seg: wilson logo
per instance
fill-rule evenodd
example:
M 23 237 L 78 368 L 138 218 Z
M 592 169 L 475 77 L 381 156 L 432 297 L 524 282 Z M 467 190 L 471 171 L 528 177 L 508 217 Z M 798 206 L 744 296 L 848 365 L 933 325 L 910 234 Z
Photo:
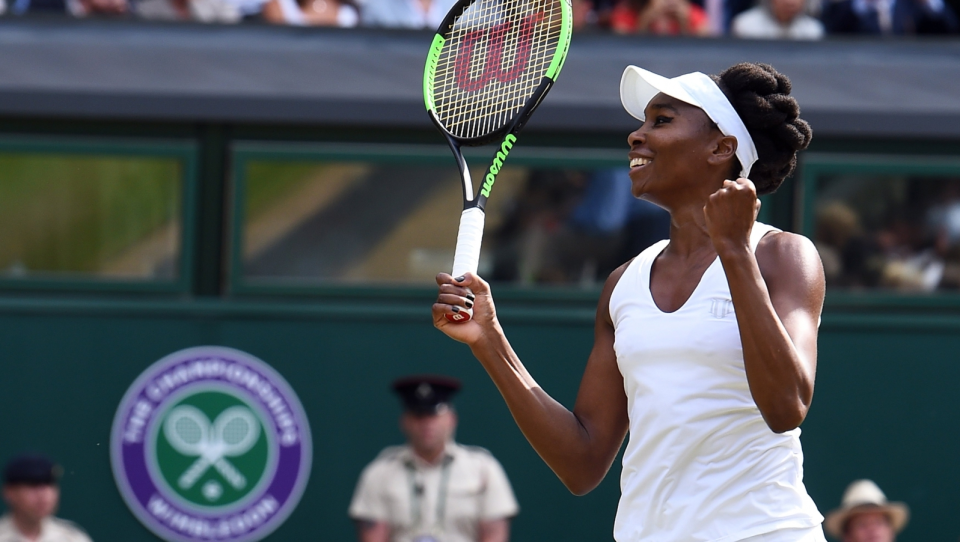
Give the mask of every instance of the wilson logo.
M 474 92 L 481 89 L 493 79 L 501 83 L 508 83 L 520 77 L 526 69 L 530 56 L 533 32 L 543 17 L 542 13 L 538 12 L 526 16 L 520 22 L 518 28 L 514 31 L 512 20 L 488 28 L 467 32 L 462 39 L 455 64 L 455 75 L 458 87 L 464 92 Z M 513 64 L 507 68 L 503 67 L 504 42 L 512 32 L 516 33 L 515 40 L 516 45 L 507 53 Z M 479 50 L 484 56 L 480 73 L 476 73 L 480 63 L 473 63 L 475 50 Z
M 502 143 L 500 149 L 496 154 L 486 176 L 480 192 L 485 197 L 489 197 L 491 191 L 496 179 L 496 177 L 502 167 L 504 162 L 517 139 L 513 134 L 508 134 Z

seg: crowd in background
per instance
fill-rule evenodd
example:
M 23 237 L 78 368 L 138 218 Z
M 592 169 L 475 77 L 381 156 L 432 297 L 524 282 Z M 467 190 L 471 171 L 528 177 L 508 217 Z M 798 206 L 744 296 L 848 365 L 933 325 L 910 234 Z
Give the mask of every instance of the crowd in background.
M 830 35 L 904 35 L 955 34 L 960 32 L 957 15 L 960 0 L 573 0 L 576 31 L 583 32 L 605 32 L 628 34 L 703 36 L 733 36 L 742 38 L 815 40 Z M 387 28 L 435 29 L 455 0 L 0 0 L 0 16 L 57 15 L 72 17 L 127 17 L 147 20 L 234 23 L 251 21 L 300 26 L 376 27 Z
M 960 179 L 909 179 L 905 181 L 863 178 L 835 184 L 833 193 L 818 204 L 815 217 L 816 227 L 814 238 L 823 263 L 828 285 L 850 290 L 859 290 L 879 288 L 910 292 L 925 292 L 960 289 Z

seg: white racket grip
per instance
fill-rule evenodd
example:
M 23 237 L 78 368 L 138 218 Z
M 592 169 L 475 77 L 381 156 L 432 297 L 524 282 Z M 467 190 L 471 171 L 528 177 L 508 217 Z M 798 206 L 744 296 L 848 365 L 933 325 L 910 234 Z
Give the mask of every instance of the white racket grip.
M 478 268 L 485 216 L 485 212 L 477 207 L 473 207 L 462 211 L 452 272 L 453 277 L 458 277 L 467 272 L 476 273 Z

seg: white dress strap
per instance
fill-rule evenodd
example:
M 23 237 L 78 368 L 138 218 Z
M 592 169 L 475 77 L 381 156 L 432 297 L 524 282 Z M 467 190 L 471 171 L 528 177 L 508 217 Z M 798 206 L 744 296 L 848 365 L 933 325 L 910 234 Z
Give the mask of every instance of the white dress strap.
M 754 223 L 750 239 L 751 250 L 755 253 L 761 239 L 769 233 L 774 232 L 781 232 L 782 230 L 764 223 L 758 221 Z

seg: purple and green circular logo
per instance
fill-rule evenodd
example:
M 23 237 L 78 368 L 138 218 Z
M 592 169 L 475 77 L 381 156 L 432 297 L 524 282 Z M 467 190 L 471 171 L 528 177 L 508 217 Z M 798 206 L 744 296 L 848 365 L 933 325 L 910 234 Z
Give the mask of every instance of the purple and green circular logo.
M 128 507 L 145 526 L 164 540 L 183 542 L 207 541 L 250 542 L 260 540 L 278 527 L 296 507 L 309 477 L 312 456 L 310 431 L 301 403 L 285 380 L 266 363 L 249 354 L 231 348 L 207 346 L 180 350 L 158 361 L 143 372 L 125 394 L 114 420 L 111 439 L 111 457 L 115 480 Z

